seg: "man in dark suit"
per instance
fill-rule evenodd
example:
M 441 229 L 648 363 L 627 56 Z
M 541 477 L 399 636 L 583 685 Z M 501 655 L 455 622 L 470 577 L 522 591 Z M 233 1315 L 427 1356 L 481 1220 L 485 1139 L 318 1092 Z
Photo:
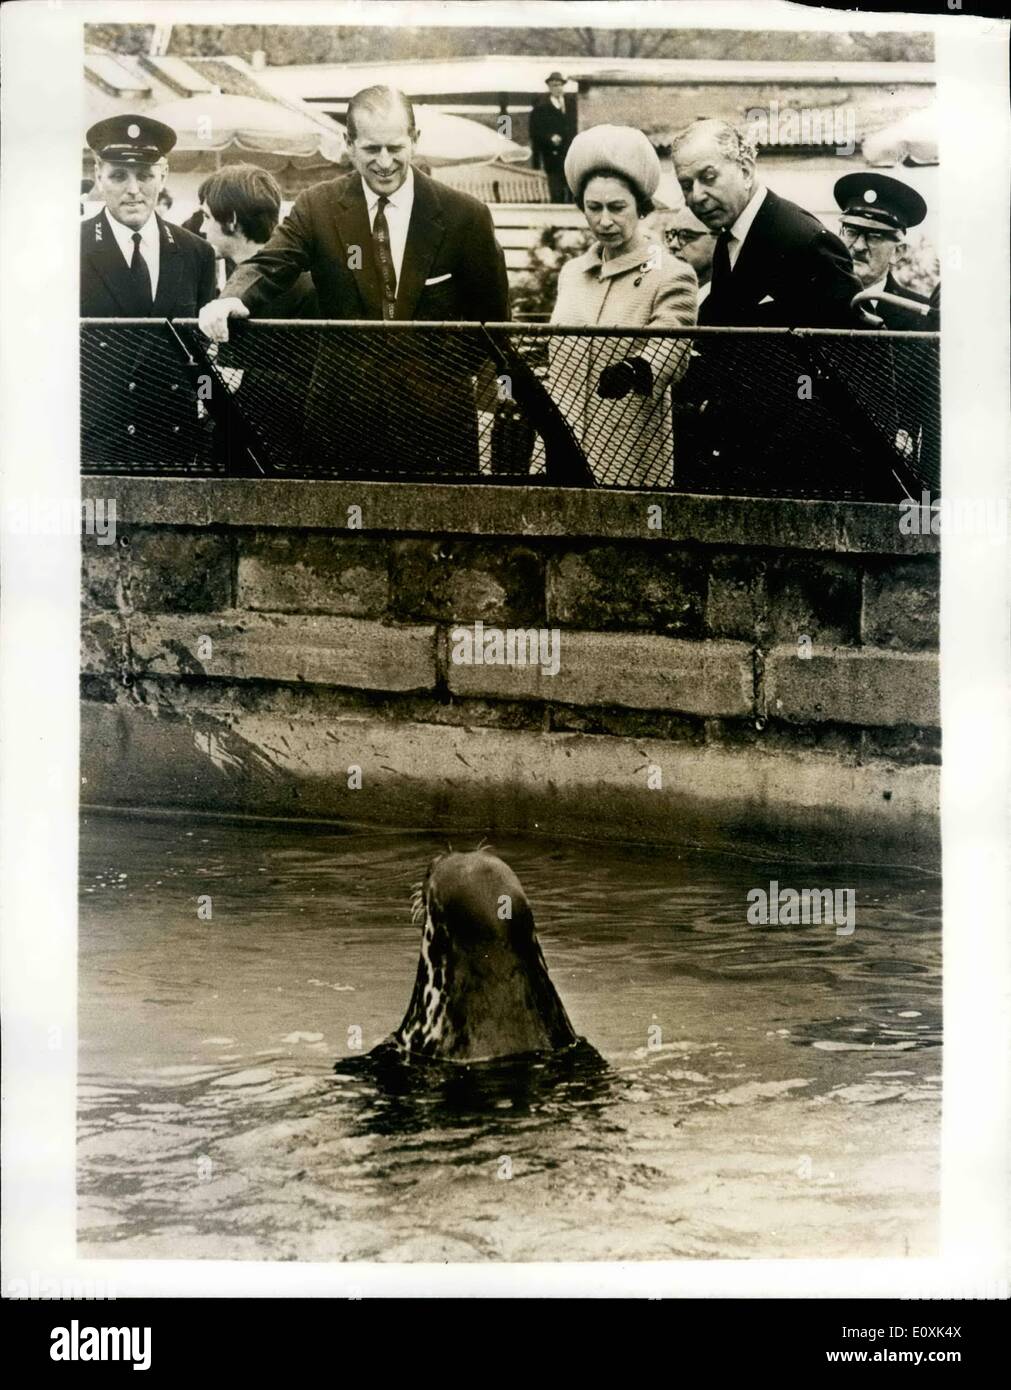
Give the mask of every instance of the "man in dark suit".
M 552 203 L 567 203 L 573 200 L 564 175 L 564 165 L 566 154 L 574 136 L 574 123 L 566 107 L 564 95 L 565 77 L 555 70 L 546 79 L 549 94 L 534 103 L 529 116 L 529 130 L 532 155 L 531 164 L 534 169 L 543 169 L 548 179 L 550 199 Z
M 412 106 L 402 93 L 384 86 L 360 91 L 349 103 L 347 125 L 352 174 L 306 189 L 265 246 L 235 270 L 218 300 L 201 311 L 201 328 L 214 342 L 228 341 L 228 319 L 257 316 L 304 271 L 312 274 L 323 319 L 407 321 L 504 321 L 508 316 L 508 286 L 504 258 L 487 208 L 476 199 L 446 187 L 411 166 L 417 134 Z M 303 453 L 307 459 L 332 458 L 341 472 L 465 471 L 477 469 L 477 425 L 473 376 L 485 360 L 481 347 L 461 336 L 355 330 L 323 332 L 307 398 Z
M 167 174 L 166 157 L 177 141 L 174 130 L 146 116 L 129 114 L 102 120 L 88 130 L 86 140 L 95 157 L 94 195 L 104 200 L 103 210 L 81 224 L 80 312 L 82 317 L 149 318 L 193 317 L 216 293 L 213 250 L 203 240 L 159 217 L 155 206 Z M 88 333 L 82 348 L 82 452 L 85 463 L 183 463 L 195 456 L 206 427 L 198 413 L 195 395 L 179 383 L 178 356 L 162 334 L 140 330 L 124 331 L 109 328 L 105 333 L 105 351 L 98 352 Z
M 886 436 L 869 419 L 846 371 L 854 356 L 851 341 L 772 338 L 762 341 L 729 335 L 697 340 L 698 355 L 684 380 L 685 410 L 695 410 L 694 458 L 682 458 L 674 476 L 692 489 L 801 496 L 889 495 L 895 484 L 890 472 Z M 851 304 L 861 287 L 845 244 L 811 214 L 761 185 L 756 176 L 756 152 L 741 132 L 725 121 L 705 118 L 678 134 L 673 145 L 673 159 L 686 202 L 699 221 L 716 233 L 710 290 L 698 317 L 705 326 L 866 328 L 863 312 Z
M 756 176 L 756 151 L 737 128 L 721 120 L 701 119 L 675 137 L 672 153 L 678 179 L 690 210 L 716 235 L 711 285 L 699 322 L 713 325 L 803 327 L 860 327 L 861 315 L 850 303 L 860 289 L 846 245 L 810 213 L 761 185 Z

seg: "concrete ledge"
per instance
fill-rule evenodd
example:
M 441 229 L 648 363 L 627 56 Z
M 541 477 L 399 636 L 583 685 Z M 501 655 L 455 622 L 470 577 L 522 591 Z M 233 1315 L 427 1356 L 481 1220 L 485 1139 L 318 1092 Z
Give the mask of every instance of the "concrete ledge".
M 907 725 L 930 728 L 939 727 L 939 666 L 935 653 L 903 653 L 873 649 L 813 648 L 810 657 L 801 658 L 796 647 L 777 647 L 767 655 L 765 665 L 765 691 L 769 716 L 799 723 L 829 721 L 858 725 L 886 726 Z
M 81 493 L 116 499 L 118 526 L 222 526 L 395 532 L 687 541 L 702 544 L 908 555 L 940 552 L 940 536 L 899 533 L 899 505 L 544 487 L 262 479 L 161 479 L 109 475 L 84 478 Z
M 688 747 L 666 741 L 393 723 L 364 717 L 340 719 L 300 718 L 265 712 L 221 716 L 193 711 L 181 716 L 136 705 L 98 705 L 82 703 L 82 803 L 131 807 L 184 807 L 214 812 L 309 817 L 419 828 L 538 831 L 669 844 L 730 844 L 738 849 L 785 843 L 795 852 L 841 862 L 847 857 L 895 863 L 934 864 L 937 851 L 938 768 L 896 768 L 883 761 L 858 765 L 781 753 Z
M 403 691 L 434 688 L 436 679 L 434 626 L 395 627 L 373 621 L 334 617 L 262 614 L 245 611 L 216 614 L 138 614 L 96 613 L 85 619 L 82 631 L 82 670 L 94 674 L 118 670 L 123 662 L 124 644 L 132 657 L 131 668 L 134 675 L 157 674 L 317 683 L 370 690 Z
M 753 711 L 753 667 L 750 649 L 740 642 L 695 642 L 642 634 L 561 631 L 559 635 L 559 672 L 546 676 L 539 665 L 509 666 L 502 665 L 448 664 L 449 691 L 462 696 L 485 696 L 503 699 L 534 699 L 586 706 L 618 706 L 631 709 L 654 709 L 713 716 L 745 716 Z

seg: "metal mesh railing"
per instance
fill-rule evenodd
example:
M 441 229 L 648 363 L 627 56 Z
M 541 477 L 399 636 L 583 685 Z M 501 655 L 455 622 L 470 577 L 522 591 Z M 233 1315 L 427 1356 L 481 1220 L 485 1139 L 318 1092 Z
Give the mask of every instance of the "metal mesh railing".
M 679 331 L 565 328 L 531 324 L 504 325 L 255 321 L 237 326 L 229 343 L 214 348 L 191 321 L 84 320 L 81 341 L 82 456 L 85 472 L 524 482 L 764 495 L 888 499 L 939 487 L 940 445 L 938 335 L 816 330 L 699 329 Z

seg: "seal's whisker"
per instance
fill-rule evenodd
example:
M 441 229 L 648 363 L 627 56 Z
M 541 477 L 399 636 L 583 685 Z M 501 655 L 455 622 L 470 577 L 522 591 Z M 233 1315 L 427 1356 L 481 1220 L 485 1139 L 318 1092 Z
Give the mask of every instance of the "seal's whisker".
M 421 923 L 425 915 L 425 897 L 424 880 L 417 880 L 411 887 L 410 902 L 412 923 L 416 925 Z

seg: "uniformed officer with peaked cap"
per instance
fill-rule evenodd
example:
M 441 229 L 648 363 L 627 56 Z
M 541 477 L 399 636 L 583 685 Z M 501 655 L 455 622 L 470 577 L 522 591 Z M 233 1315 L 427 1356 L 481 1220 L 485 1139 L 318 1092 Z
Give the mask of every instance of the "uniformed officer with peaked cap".
M 840 234 L 851 250 L 855 271 L 865 290 L 877 290 L 912 302 L 908 309 L 882 298 L 863 302 L 882 322 L 881 329 L 897 331 L 937 330 L 940 314 L 932 309 L 933 300 L 897 282 L 891 268 L 910 228 L 920 225 L 927 213 L 927 203 L 911 186 L 889 175 L 868 171 L 851 173 L 837 180 L 833 193 L 842 212 Z M 938 362 L 935 344 L 908 342 L 876 345 L 874 361 L 876 379 L 888 388 L 880 400 L 889 402 L 893 413 L 886 417 L 889 427 L 895 430 L 896 449 L 919 481 L 933 487 L 939 483 L 939 449 L 940 435 Z
M 87 317 L 194 317 L 216 291 L 214 253 L 205 241 L 162 219 L 156 212 L 157 199 L 167 175 L 166 157 L 176 143 L 176 133 L 168 126 L 147 116 L 126 114 L 101 120 L 87 131 L 87 142 L 95 157 L 95 183 L 92 196 L 105 202 L 102 212 L 81 224 L 81 315 Z
M 926 305 L 927 297 L 902 285 L 894 278 L 891 268 L 910 228 L 919 225 L 927 215 L 927 205 L 919 193 L 907 184 L 889 175 L 867 171 L 850 173 L 840 178 L 834 186 L 834 196 L 841 210 L 840 236 L 850 249 L 854 271 L 864 289 L 875 289 Z M 923 330 L 927 323 L 921 312 L 872 299 L 863 303 L 883 320 L 882 328 L 894 330 Z
M 176 133 L 169 126 L 148 116 L 116 115 L 95 123 L 87 132 L 86 142 L 97 158 L 115 162 L 152 164 L 169 154 L 177 142 Z
M 93 197 L 103 200 L 103 210 L 81 223 L 80 313 L 83 318 L 193 318 L 216 293 L 214 251 L 204 240 L 160 217 L 155 206 L 167 175 L 166 157 L 176 143 L 176 133 L 163 123 L 141 114 L 108 117 L 89 128 L 86 139 L 96 161 Z M 87 464 L 187 462 L 195 457 L 207 427 L 164 328 L 107 328 L 99 341 L 96 330 L 85 330 L 81 360 L 83 461 Z

